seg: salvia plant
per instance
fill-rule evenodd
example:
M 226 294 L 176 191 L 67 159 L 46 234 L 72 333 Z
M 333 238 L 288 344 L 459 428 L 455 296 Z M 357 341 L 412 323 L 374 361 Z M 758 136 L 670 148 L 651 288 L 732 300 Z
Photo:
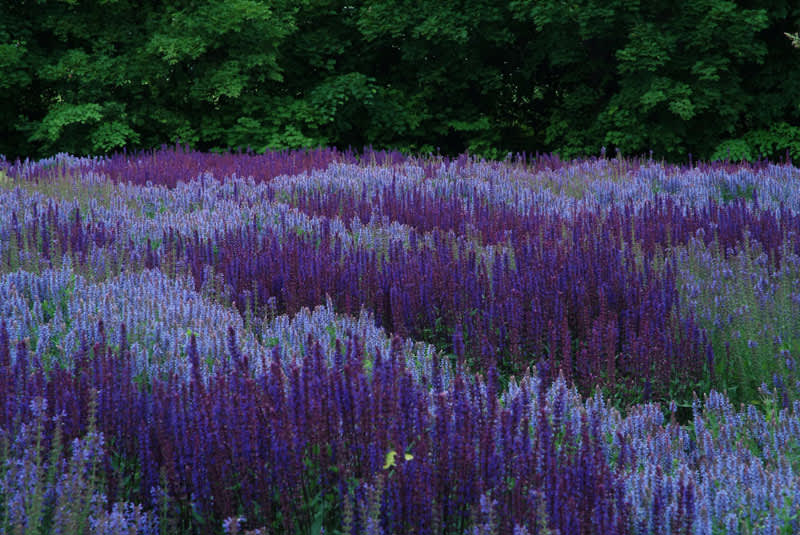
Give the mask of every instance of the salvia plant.
M 800 524 L 800 170 L 787 164 L 717 162 L 675 167 L 646 159 L 598 158 L 569 162 L 550 156 L 511 156 L 502 162 L 370 151 L 360 155 L 328 149 L 250 154 L 202 154 L 185 147 L 83 159 L 64 154 L 38 161 L 0 161 L 0 520 L 6 533 L 451 534 L 641 534 L 796 533 Z

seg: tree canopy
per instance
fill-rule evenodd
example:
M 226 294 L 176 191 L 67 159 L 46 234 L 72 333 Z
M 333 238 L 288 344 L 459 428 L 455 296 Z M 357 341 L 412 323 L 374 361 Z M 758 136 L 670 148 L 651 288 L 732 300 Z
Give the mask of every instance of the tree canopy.
M 680 0 L 668 4 L 639 0 L 433 0 L 376 0 L 368 2 L 333 0 L 179 0 L 172 2 L 120 0 L 22 0 L 7 3 L 0 14 L 0 153 L 8 157 L 39 156 L 60 152 L 101 154 L 125 148 L 147 148 L 179 140 L 204 150 L 290 148 L 326 145 L 390 147 L 413 151 L 470 152 L 498 158 L 509 152 L 558 152 L 566 157 L 597 154 L 602 146 L 628 154 L 652 153 L 668 160 L 723 158 L 800 157 L 800 58 L 791 39 L 800 24 L 800 4 L 787 0 Z

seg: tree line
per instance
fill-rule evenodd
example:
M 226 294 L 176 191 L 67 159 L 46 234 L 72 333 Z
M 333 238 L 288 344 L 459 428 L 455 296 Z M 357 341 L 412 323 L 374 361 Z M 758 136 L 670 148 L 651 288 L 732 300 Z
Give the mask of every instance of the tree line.
M 714 159 L 800 158 L 800 54 L 793 46 L 800 21 L 800 4 L 794 0 L 679 0 L 667 3 L 645 0 L 376 0 L 179 0 L 168 2 L 149 0 L 14 0 L 0 8 L 0 153 L 12 158 L 56 153 L 97 154 L 182 141 L 202 150 L 297 148 L 318 146 L 396 148 L 406 151 L 452 154 L 467 151 L 489 157 L 503 157 L 509 152 L 557 152 L 565 157 L 596 155 L 603 148 L 628 154 L 649 154 L 670 161 Z

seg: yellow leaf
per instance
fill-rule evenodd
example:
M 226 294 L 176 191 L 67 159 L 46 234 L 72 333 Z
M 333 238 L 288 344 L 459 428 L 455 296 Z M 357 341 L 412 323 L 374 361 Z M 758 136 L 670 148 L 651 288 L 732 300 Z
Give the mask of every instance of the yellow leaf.
M 383 467 L 385 470 L 396 466 L 396 461 L 397 453 L 395 450 L 391 450 L 387 453 Z M 405 461 L 409 461 L 413 459 L 413 455 L 408 453 L 404 453 L 403 458 Z
M 383 469 L 388 469 L 391 467 L 395 466 L 395 458 L 397 454 L 397 452 L 393 450 L 391 450 L 387 453 L 386 457 L 385 462 L 383 466 Z

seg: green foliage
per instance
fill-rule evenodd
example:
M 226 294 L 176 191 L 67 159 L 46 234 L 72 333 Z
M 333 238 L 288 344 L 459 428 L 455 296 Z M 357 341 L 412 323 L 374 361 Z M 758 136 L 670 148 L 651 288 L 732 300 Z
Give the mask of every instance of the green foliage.
M 159 2 L 75 2 L 11 2 L 0 17 L 0 153 L 9 157 L 50 155 L 55 152 L 106 153 L 126 147 L 152 147 L 179 139 L 200 149 L 309 147 L 323 145 L 392 147 L 407 151 L 452 153 L 465 152 L 498 159 L 510 152 L 557 151 L 566 157 L 596 154 L 602 146 L 628 154 L 654 151 L 655 157 L 681 161 L 684 157 L 749 159 L 800 155 L 800 58 L 795 49 L 800 7 L 786 0 L 742 4 L 726 0 L 685 0 L 670 4 L 611 1 L 514 0 L 505 4 L 480 0 L 425 2 L 379 0 L 363 4 L 334 0 L 231 0 Z
M 18 2 L 6 8 L 0 27 L 0 132 L 12 135 L 0 150 L 11 155 L 47 154 L 59 151 L 78 153 L 105 153 L 128 146 L 152 146 L 179 138 L 194 144 L 208 144 L 238 123 L 244 104 L 249 106 L 264 84 L 283 79 L 277 51 L 280 41 L 293 30 L 294 3 L 251 0 L 197 2 L 144 3 L 121 0 L 114 2 L 72 2 Z M 263 106 L 263 96 L 255 98 Z
M 752 183 L 746 186 L 738 185 L 732 187 L 726 183 L 720 184 L 720 200 L 724 203 L 726 203 L 740 199 L 752 201 L 755 195 L 755 187 Z
M 719 145 L 718 145 L 711 157 L 712 160 L 727 160 L 735 162 L 748 161 L 754 161 L 750 145 L 743 139 L 726 140 Z
M 771 385 L 775 376 L 781 377 L 787 386 L 800 380 L 800 373 L 792 362 L 800 352 L 800 307 L 793 297 L 800 272 L 792 260 L 784 260 L 780 268 L 775 267 L 757 245 L 746 242 L 726 259 L 718 244 L 713 243 L 707 248 L 696 241 L 687 246 L 686 262 L 682 263 L 679 287 L 682 299 L 693 311 L 700 326 L 707 330 L 714 352 L 714 379 L 709 386 L 726 392 L 732 400 L 753 403 L 760 399 L 760 388 L 763 383 Z M 752 188 L 734 190 L 723 188 L 723 200 L 752 196 Z M 790 246 L 784 246 L 783 258 L 791 258 Z M 764 283 L 771 280 L 775 290 L 765 291 Z M 792 400 L 796 395 L 790 386 L 786 392 Z
M 725 141 L 720 144 L 712 155 L 712 159 L 717 160 L 728 159 L 732 161 L 752 161 L 764 157 L 772 159 L 780 158 L 786 151 L 795 162 L 800 158 L 800 127 L 791 125 L 785 122 L 780 122 L 765 129 L 754 130 L 745 133 L 742 137 Z

